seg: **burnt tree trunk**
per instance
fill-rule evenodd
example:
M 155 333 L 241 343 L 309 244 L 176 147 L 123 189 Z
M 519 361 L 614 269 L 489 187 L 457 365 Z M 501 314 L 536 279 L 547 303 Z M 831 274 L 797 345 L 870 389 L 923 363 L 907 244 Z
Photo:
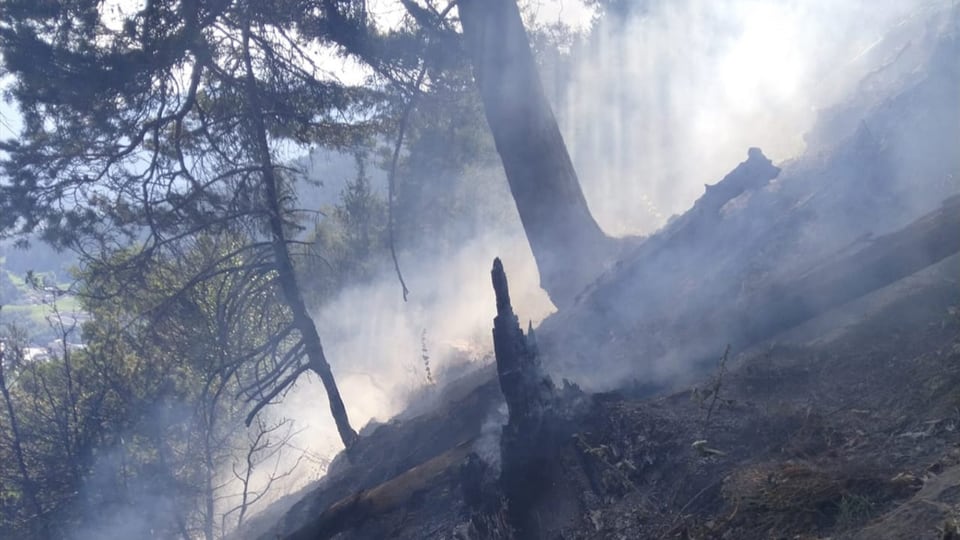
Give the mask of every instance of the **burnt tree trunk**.
M 491 274 L 496 300 L 497 315 L 494 320 L 493 338 L 499 383 L 508 408 L 508 423 L 506 427 L 513 431 L 535 435 L 542 423 L 544 414 L 552 398 L 554 389 L 552 381 L 542 372 L 532 327 L 525 336 L 519 325 L 519 320 L 512 308 L 507 280 L 501 261 L 498 257 L 494 261 Z
M 472 60 L 475 77 L 488 121 L 528 240 L 539 267 L 541 285 L 558 307 L 568 306 L 578 293 L 598 275 L 613 254 L 615 242 L 604 234 L 591 214 L 553 113 L 545 95 L 518 8 L 514 0 L 461 0 L 458 5 L 466 45 Z
M 510 523 L 521 539 L 539 537 L 539 525 L 536 520 L 531 520 L 528 511 L 542 495 L 544 487 L 550 485 L 550 455 L 555 446 L 553 407 L 555 388 L 550 378 L 542 372 L 532 328 L 525 337 L 511 305 L 507 281 L 501 261 L 496 258 L 491 273 L 496 299 L 497 315 L 494 320 L 493 336 L 498 378 L 508 409 L 508 422 L 503 428 L 501 438 L 501 473 L 499 482 L 507 501 L 507 513 Z

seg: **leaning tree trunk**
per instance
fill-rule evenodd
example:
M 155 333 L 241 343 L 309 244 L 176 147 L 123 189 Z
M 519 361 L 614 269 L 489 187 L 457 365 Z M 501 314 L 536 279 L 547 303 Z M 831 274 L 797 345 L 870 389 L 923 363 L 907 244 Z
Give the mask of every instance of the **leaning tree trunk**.
M 558 307 L 569 305 L 579 291 L 596 277 L 613 254 L 614 242 L 603 233 L 590 212 L 555 118 L 545 95 L 518 8 L 514 0 L 460 0 L 459 10 L 465 41 L 473 63 L 475 77 L 488 121 L 527 237 L 539 268 L 541 285 Z
M 278 182 L 269 147 L 265 125 L 249 49 L 250 31 L 248 22 L 243 34 L 243 46 L 249 114 L 249 119 L 264 184 L 272 246 L 278 278 L 285 301 L 291 311 L 294 325 L 300 334 L 308 360 L 308 367 L 319 376 L 327 393 L 330 409 L 343 444 L 349 450 L 357 438 L 357 433 L 350 425 L 347 413 L 330 366 L 326 359 L 320 338 L 312 318 L 307 309 L 299 286 L 285 233 Z

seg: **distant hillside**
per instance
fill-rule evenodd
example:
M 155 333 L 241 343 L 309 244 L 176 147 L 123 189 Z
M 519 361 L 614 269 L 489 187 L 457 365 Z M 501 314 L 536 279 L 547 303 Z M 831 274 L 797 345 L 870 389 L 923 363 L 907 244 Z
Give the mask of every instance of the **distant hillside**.
M 0 325 L 13 324 L 23 330 L 31 344 L 40 345 L 50 342 L 56 337 L 47 319 L 50 314 L 49 296 L 31 287 L 26 281 L 26 275 L 30 272 L 34 273 L 42 282 L 65 286 L 72 280 L 71 270 L 78 262 L 76 254 L 67 251 L 59 252 L 43 242 L 33 242 L 26 248 L 16 247 L 12 241 L 0 241 Z M 62 313 L 69 318 L 84 319 L 77 299 L 72 296 L 63 296 L 56 302 Z
M 12 273 L 21 278 L 30 271 L 40 274 L 55 274 L 57 282 L 69 280 L 71 267 L 77 264 L 77 258 L 74 253 L 67 251 L 59 252 L 48 244 L 35 240 L 31 240 L 27 248 L 17 247 L 12 240 L 0 240 L 0 275 L 4 272 Z

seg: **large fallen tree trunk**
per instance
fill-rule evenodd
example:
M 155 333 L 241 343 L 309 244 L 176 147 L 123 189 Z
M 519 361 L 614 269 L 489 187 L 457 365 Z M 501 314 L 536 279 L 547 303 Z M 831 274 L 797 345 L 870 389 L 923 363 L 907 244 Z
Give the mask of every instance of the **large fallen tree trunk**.
M 680 369 L 695 377 L 698 371 L 689 369 L 699 360 L 716 357 L 729 343 L 738 351 L 766 340 L 832 309 L 894 283 L 960 252 L 960 195 L 944 200 L 941 207 L 895 232 L 877 237 L 855 249 L 843 250 L 806 269 L 753 283 L 751 292 L 743 292 L 742 275 L 733 280 L 726 276 L 723 284 L 708 281 L 688 285 L 688 290 L 670 290 L 662 297 L 652 297 L 657 309 L 644 313 L 637 307 L 638 299 L 627 292 L 615 297 L 602 294 L 609 285 L 601 285 L 591 293 L 604 299 L 588 298 L 577 309 L 547 321 L 541 330 L 544 355 L 558 363 L 552 367 L 561 371 L 573 364 L 583 365 L 587 353 L 593 356 L 592 372 L 602 371 L 608 343 L 615 342 L 615 349 L 632 351 L 633 359 L 614 359 L 627 368 L 615 378 L 623 380 L 632 369 L 636 378 L 656 384 L 658 374 L 671 379 Z M 676 261 L 677 257 L 663 255 L 678 246 L 668 243 L 654 246 L 648 253 L 655 261 Z M 697 270 L 689 266 L 668 268 L 673 284 L 681 284 L 684 273 Z M 656 376 L 645 370 L 646 365 L 659 362 Z M 671 298 L 675 304 L 671 312 L 666 304 Z M 680 233 L 670 240 L 686 239 Z M 632 346 L 625 348 L 622 340 L 628 340 Z M 561 334 L 556 328 L 569 329 Z
M 511 305 L 507 279 L 501 262 L 498 257 L 494 262 L 491 276 L 496 299 L 497 315 L 494 321 L 493 338 L 498 378 L 508 409 L 508 422 L 502 429 L 500 445 L 501 455 L 501 471 L 499 484 L 507 503 L 507 513 L 510 523 L 520 538 L 538 538 L 537 523 L 528 519 L 529 508 L 539 499 L 545 486 L 549 485 L 549 455 L 555 450 L 554 423 L 552 403 L 555 398 L 555 388 L 550 378 L 542 372 L 532 327 L 525 336 Z
M 545 95 L 518 8 L 514 0 L 461 0 L 458 4 L 466 44 L 471 57 L 487 120 L 492 132 L 522 223 L 540 272 L 541 285 L 558 307 L 568 306 L 576 294 L 597 276 L 613 255 L 615 242 L 604 234 L 591 214 L 553 113 Z
M 725 325 L 727 334 L 733 343 L 743 345 L 755 343 L 810 319 L 834 307 L 860 297 L 897 281 L 960 252 L 960 194 L 944 201 L 940 208 L 922 217 L 899 231 L 876 238 L 857 251 L 836 255 L 789 281 L 769 285 L 748 296 L 735 318 L 730 318 Z

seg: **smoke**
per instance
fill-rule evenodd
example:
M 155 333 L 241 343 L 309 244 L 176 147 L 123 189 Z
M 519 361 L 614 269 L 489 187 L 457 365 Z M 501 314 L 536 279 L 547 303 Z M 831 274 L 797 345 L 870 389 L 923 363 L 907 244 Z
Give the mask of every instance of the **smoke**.
M 926 14 L 923 8 L 932 2 L 891 0 L 838 2 L 827 0 L 781 2 L 766 0 L 723 0 L 715 2 L 679 1 L 637 3 L 627 15 L 602 17 L 586 42 L 575 51 L 575 67 L 565 98 L 557 105 L 564 135 L 595 217 L 610 235 L 647 234 L 662 225 L 670 215 L 682 213 L 703 191 L 703 184 L 715 182 L 741 160 L 748 146 L 759 146 L 777 163 L 799 155 L 806 147 L 804 136 L 814 125 L 819 111 L 841 99 L 874 65 L 868 51 L 894 27 Z
M 573 84 L 561 106 L 565 135 L 594 214 L 609 233 L 650 233 L 703 194 L 703 184 L 716 182 L 744 158 L 748 146 L 758 146 L 783 167 L 780 176 L 765 188 L 746 193 L 723 208 L 717 220 L 696 226 L 699 212 L 674 221 L 656 238 L 589 299 L 596 306 L 584 308 L 565 329 L 582 331 L 582 336 L 553 346 L 553 373 L 566 375 L 590 390 L 611 389 L 631 380 L 669 385 L 703 372 L 697 361 L 720 356 L 727 341 L 744 329 L 722 322 L 756 286 L 768 286 L 806 270 L 841 250 L 859 248 L 863 239 L 893 231 L 935 208 L 945 197 L 958 192 L 960 129 L 957 54 L 960 49 L 960 13 L 955 2 L 861 3 L 725 1 L 711 4 L 682 2 L 661 3 L 625 17 L 601 21 L 594 36 L 579 50 Z
M 495 477 L 499 476 L 501 469 L 501 438 L 502 428 L 508 421 L 508 410 L 505 402 L 496 409 L 490 412 L 481 427 L 481 433 L 473 446 L 473 450 L 491 469 Z
M 145 438 L 142 434 L 121 436 L 114 446 L 97 452 L 92 467 L 80 488 L 76 502 L 80 506 L 74 510 L 85 516 L 79 527 L 59 533 L 62 537 L 74 540 L 85 540 L 157 537 L 191 525 L 187 518 L 188 497 L 184 497 L 184 486 L 178 483 L 175 470 L 184 463 L 175 456 L 176 450 L 165 445 L 165 433 L 192 428 L 194 415 L 191 407 L 173 400 L 164 400 L 153 405 L 145 414 L 142 422 L 150 433 Z M 154 459 L 143 459 L 144 455 L 151 455 Z
M 728 0 L 710 3 L 687 1 L 651 2 L 627 15 L 601 17 L 585 42 L 572 50 L 572 71 L 567 87 L 548 94 L 565 96 L 555 106 L 593 213 L 611 234 L 648 233 L 661 226 L 670 215 L 683 212 L 703 191 L 703 184 L 717 181 L 743 159 L 748 147 L 758 145 L 777 162 L 802 154 L 821 111 L 845 98 L 887 55 L 873 53 L 878 41 L 895 27 L 929 14 L 917 10 L 930 2 L 864 2 Z M 481 232 L 451 252 L 401 254 L 401 266 L 412 293 L 409 302 L 403 302 L 395 275 L 389 269 L 372 285 L 349 289 L 314 315 L 353 425 L 382 422 L 405 410 L 412 396 L 430 392 L 422 360 L 422 337 L 426 331 L 431 367 L 442 386 L 444 378 L 482 364 L 489 350 L 494 305 L 489 280 L 489 264 L 496 255 L 505 260 L 516 312 L 536 323 L 553 310 L 549 300 L 539 287 L 536 267 L 510 201 L 502 201 L 512 209 L 505 225 Z M 296 418 L 301 432 L 296 443 L 322 453 L 340 448 L 320 381 L 307 376 L 286 396 L 277 413 Z M 506 193 L 505 178 L 496 170 L 479 179 Z M 684 369 L 665 360 L 652 369 L 675 374 Z
M 407 302 L 403 301 L 396 276 L 389 269 L 372 285 L 348 289 L 314 315 L 352 424 L 359 428 L 371 422 L 384 422 L 403 411 L 414 397 L 430 391 L 422 357 L 424 329 L 431 370 L 439 386 L 467 371 L 479 368 L 490 361 L 492 319 L 495 315 L 495 301 L 490 283 L 490 268 L 494 257 L 500 256 L 508 270 L 514 305 L 520 315 L 537 323 L 554 309 L 540 285 L 532 254 L 521 234 L 482 233 L 450 253 L 418 254 L 401 254 L 401 265 L 411 294 Z M 278 414 L 295 417 L 301 430 L 297 444 L 316 449 L 341 448 L 329 410 L 322 384 L 311 375 L 299 382 L 278 407 Z

